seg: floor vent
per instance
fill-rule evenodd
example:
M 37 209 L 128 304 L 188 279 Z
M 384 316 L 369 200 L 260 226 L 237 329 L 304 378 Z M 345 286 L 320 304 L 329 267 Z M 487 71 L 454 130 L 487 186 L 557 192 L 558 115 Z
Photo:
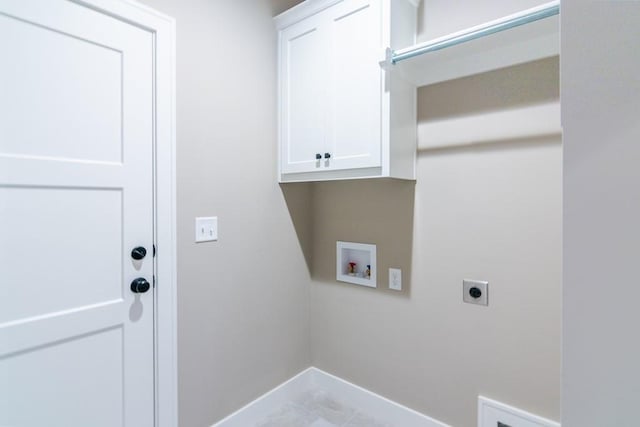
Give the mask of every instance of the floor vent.
M 479 395 L 478 402 L 478 427 L 560 427 L 559 423 L 538 416 L 522 410 Z

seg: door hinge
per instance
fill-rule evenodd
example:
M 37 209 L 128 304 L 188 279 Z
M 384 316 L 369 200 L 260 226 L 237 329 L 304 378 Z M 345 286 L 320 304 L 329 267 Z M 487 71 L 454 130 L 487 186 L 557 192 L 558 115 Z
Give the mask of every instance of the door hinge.
M 153 256 L 155 259 L 156 255 L 156 246 L 157 245 L 153 244 Z
M 156 285 L 156 278 L 154 274 L 153 279 L 153 286 L 155 289 Z

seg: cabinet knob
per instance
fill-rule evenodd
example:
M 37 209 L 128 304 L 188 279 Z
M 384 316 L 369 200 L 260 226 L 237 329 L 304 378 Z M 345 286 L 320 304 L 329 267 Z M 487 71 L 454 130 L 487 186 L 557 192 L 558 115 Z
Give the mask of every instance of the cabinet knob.
M 315 153 L 317 154 L 315 156 L 316 160 L 320 160 L 322 157 L 323 156 L 319 153 Z
M 329 153 L 324 153 L 324 157 L 325 159 L 329 159 L 331 156 L 331 154 Z

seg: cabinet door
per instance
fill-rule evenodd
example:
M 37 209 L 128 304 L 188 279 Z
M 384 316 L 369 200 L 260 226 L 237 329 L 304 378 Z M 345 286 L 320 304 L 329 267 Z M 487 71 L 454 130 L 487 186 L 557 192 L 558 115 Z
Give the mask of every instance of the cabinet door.
M 316 154 L 325 154 L 326 116 L 326 64 L 328 46 L 326 28 L 322 25 L 326 15 L 320 13 L 291 26 L 280 32 L 280 113 L 281 173 L 309 172 L 323 169 L 324 162 L 316 160 Z
M 330 9 L 329 32 L 331 59 L 329 65 L 329 95 L 328 146 L 332 156 L 330 163 L 331 169 L 349 169 L 381 166 L 381 96 L 383 88 L 383 73 L 378 63 L 382 45 L 381 2 L 376 0 L 346 0 Z

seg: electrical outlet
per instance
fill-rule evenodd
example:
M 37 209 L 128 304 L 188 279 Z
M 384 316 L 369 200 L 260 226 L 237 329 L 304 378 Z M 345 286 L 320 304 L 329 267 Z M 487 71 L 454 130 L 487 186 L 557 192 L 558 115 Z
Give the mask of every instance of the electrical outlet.
M 469 280 L 465 279 L 463 282 L 463 301 L 467 303 L 482 305 L 488 306 L 488 281 Z
M 400 291 L 402 290 L 402 274 L 401 269 L 391 268 L 389 268 L 389 289 Z

